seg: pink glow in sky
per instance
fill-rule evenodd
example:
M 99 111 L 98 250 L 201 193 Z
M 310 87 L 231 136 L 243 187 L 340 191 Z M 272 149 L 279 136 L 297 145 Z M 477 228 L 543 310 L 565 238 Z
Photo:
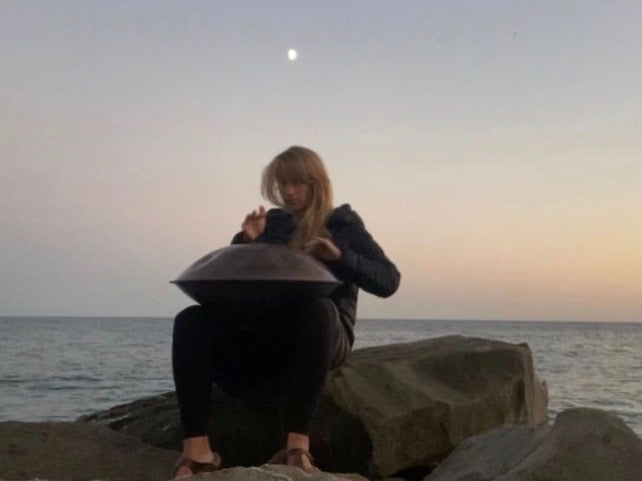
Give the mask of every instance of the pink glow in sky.
M 272 156 L 293 143 L 309 146 L 322 154 L 334 184 L 336 204 L 350 203 L 403 274 L 398 294 L 384 301 L 362 293 L 359 317 L 642 321 L 642 5 L 634 2 L 441 1 L 427 2 L 200 2 L 196 1 L 86 2 L 3 1 L 0 5 L 0 273 L 0 315 L 39 315 L 172 316 L 191 301 L 168 282 L 200 255 L 227 244 L 247 212 L 264 202 L 259 195 L 259 173 Z M 300 52 L 295 63 L 286 58 L 289 47 Z

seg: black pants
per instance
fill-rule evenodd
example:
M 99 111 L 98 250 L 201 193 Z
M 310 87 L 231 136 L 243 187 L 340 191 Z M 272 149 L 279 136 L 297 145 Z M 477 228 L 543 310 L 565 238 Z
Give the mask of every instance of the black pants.
M 175 317 L 172 354 L 173 371 L 179 408 L 185 437 L 207 435 L 208 406 L 213 382 L 228 393 L 242 397 L 262 395 L 281 397 L 289 414 L 287 431 L 308 434 L 312 417 L 317 407 L 328 370 L 342 364 L 350 350 L 350 345 L 334 304 L 326 297 L 286 303 L 263 301 L 221 301 L 217 305 L 188 307 Z

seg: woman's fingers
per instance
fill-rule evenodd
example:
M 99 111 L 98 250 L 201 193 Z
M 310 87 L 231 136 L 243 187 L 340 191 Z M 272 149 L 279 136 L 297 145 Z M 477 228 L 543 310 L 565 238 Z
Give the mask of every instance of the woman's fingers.
M 258 210 L 256 209 L 254 210 L 246 216 L 246 219 L 256 219 L 261 218 L 266 216 L 266 212 L 265 208 L 261 205 Z
M 330 259 L 332 256 L 332 250 L 328 244 L 326 239 L 320 237 L 316 237 L 316 238 L 304 244 L 303 249 L 305 253 L 313 255 L 322 259 Z
M 323 237 L 317 237 L 308 243 L 311 245 L 310 252 L 319 257 L 325 260 L 336 260 L 340 258 L 342 254 L 341 250 L 331 241 L 333 240 Z
M 303 252 L 307 253 L 308 254 L 312 254 L 317 250 L 318 242 L 319 241 L 313 240 L 306 242 L 302 247 Z
M 262 204 L 259 208 L 254 210 L 246 215 L 241 226 L 244 233 L 252 240 L 262 233 L 265 228 L 266 216 L 266 211 Z
M 315 245 L 322 249 L 322 250 L 327 251 L 332 250 L 332 246 L 333 246 L 332 242 L 328 239 L 323 237 L 317 237 L 312 241 L 311 242 Z
M 258 210 L 258 212 L 256 209 L 249 213 L 245 216 L 244 222 L 249 222 L 247 221 L 258 219 L 266 216 L 266 212 L 265 208 L 261 205 Z

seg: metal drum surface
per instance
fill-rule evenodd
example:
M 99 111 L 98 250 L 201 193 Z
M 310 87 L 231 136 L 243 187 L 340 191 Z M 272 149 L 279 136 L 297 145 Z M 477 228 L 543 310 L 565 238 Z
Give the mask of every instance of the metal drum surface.
M 320 262 L 308 255 L 295 252 L 282 245 L 258 243 L 231 245 L 214 251 L 202 257 L 190 266 L 173 281 L 183 292 L 201 304 L 205 305 L 214 303 L 222 298 L 260 298 L 317 297 L 329 295 L 341 282 Z

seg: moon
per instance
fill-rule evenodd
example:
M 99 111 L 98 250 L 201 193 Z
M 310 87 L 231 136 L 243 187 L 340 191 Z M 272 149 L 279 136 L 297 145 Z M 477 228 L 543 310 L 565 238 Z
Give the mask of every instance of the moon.
M 298 57 L 298 53 L 295 49 L 292 48 L 288 49 L 287 54 L 288 59 L 293 62 L 294 60 L 295 62 Z

